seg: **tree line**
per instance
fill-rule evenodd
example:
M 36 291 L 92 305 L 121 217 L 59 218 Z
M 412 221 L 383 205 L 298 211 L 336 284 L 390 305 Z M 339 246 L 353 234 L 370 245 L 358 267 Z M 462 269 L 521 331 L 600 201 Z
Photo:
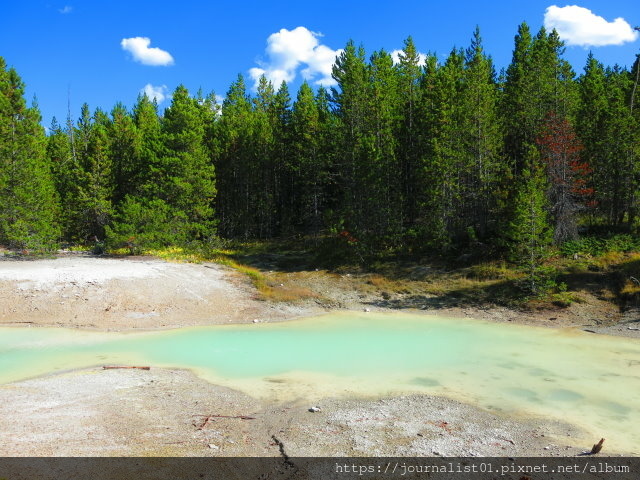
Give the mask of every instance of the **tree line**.
M 443 63 L 432 53 L 423 58 L 409 37 L 396 63 L 384 49 L 367 56 L 363 47 L 349 41 L 332 68 L 336 87 L 315 89 L 304 82 L 293 99 L 285 81 L 276 88 L 263 76 L 254 95 L 249 92 L 241 75 L 232 83 L 221 106 L 214 95 L 190 94 L 183 85 L 174 90 L 170 105 L 161 115 L 156 102 L 141 94 L 131 111 L 119 102 L 109 113 L 83 105 L 79 117 L 60 124 L 54 119 L 47 137 L 36 105 L 27 108 L 21 78 L 0 59 L 0 243 L 19 248 L 40 248 L 64 242 L 85 243 L 105 239 L 109 245 L 141 249 L 227 238 L 244 240 L 304 236 L 361 259 L 374 252 L 395 251 L 416 253 L 481 251 L 483 255 L 502 255 L 535 270 L 548 246 L 575 239 L 583 226 L 632 230 L 636 224 L 640 178 L 640 110 L 636 105 L 639 63 L 637 57 L 631 69 L 604 66 L 590 53 L 583 73 L 577 76 L 563 56 L 564 46 L 557 33 L 540 29 L 534 36 L 525 22 L 518 27 L 511 64 L 498 74 L 476 28 L 467 49 L 453 49 Z

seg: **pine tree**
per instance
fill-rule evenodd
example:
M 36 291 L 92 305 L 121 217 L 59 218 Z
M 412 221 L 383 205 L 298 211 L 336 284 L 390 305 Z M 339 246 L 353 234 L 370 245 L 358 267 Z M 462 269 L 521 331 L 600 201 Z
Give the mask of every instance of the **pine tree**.
M 283 81 L 275 95 L 273 104 L 272 115 L 273 134 L 274 140 L 272 156 L 273 167 L 271 171 L 274 194 L 275 214 L 271 222 L 273 234 L 278 235 L 285 233 L 292 233 L 289 219 L 290 213 L 287 208 L 291 194 L 288 188 L 290 182 L 288 178 L 289 174 L 288 167 L 291 163 L 292 150 L 291 127 L 291 99 L 287 83 Z
M 457 208 L 461 199 L 462 188 L 461 177 L 465 172 L 465 154 L 460 138 L 461 106 L 459 100 L 463 86 L 464 55 L 460 50 L 454 48 L 449 55 L 444 65 L 436 69 L 430 94 L 424 98 L 430 105 L 431 110 L 427 114 L 432 126 L 426 141 L 426 146 L 423 164 L 425 178 L 424 185 L 425 212 L 424 217 L 426 241 L 431 247 L 447 250 L 466 232 L 465 220 L 460 217 Z
M 88 105 L 84 104 L 81 109 L 81 116 L 77 123 L 76 134 L 77 163 L 75 192 L 73 192 L 74 202 L 72 209 L 74 231 L 78 240 L 84 243 L 105 239 L 105 228 L 111 221 L 114 211 L 112 202 L 114 187 L 108 132 L 110 121 L 106 114 L 98 109 L 91 115 Z
M 565 47 L 554 29 L 549 35 L 543 26 L 533 39 L 526 24 L 522 24 L 516 37 L 513 59 L 507 70 L 502 106 L 504 114 L 505 134 L 505 151 L 511 165 L 513 180 L 510 185 L 507 204 L 513 206 L 506 210 L 504 217 L 512 220 L 519 214 L 512 209 L 518 203 L 514 200 L 521 194 L 518 190 L 524 183 L 519 178 L 523 171 L 534 172 L 539 170 L 538 162 L 541 156 L 549 157 L 550 152 L 539 152 L 534 156 L 531 151 L 539 148 L 542 144 L 536 141 L 543 135 L 546 117 L 551 113 L 561 118 L 571 120 L 576 112 L 577 91 L 570 66 L 561 56 Z M 571 237 L 575 233 L 572 226 L 569 231 L 558 231 L 558 239 Z M 574 218 L 574 213 L 567 213 L 567 217 L 560 223 L 566 226 L 572 224 L 567 218 Z M 549 184 L 558 185 L 556 178 L 549 178 Z M 554 169 L 547 169 L 548 175 L 554 175 Z
M 256 95 L 253 100 L 254 106 L 251 118 L 251 145 L 250 158 L 251 164 L 250 171 L 246 172 L 249 177 L 249 196 L 248 203 L 249 207 L 247 212 L 250 223 L 246 224 L 246 229 L 250 237 L 267 238 L 273 236 L 273 225 L 276 213 L 274 174 L 275 164 L 274 160 L 275 142 L 274 130 L 275 126 L 275 93 L 272 83 L 263 75 L 259 80 Z
M 339 140 L 338 135 L 340 122 L 335 111 L 331 107 L 330 95 L 326 89 L 321 87 L 318 90 L 314 99 L 318 114 L 318 133 L 317 137 L 318 153 L 315 157 L 313 163 L 317 176 L 313 187 L 318 194 L 314 198 L 314 213 L 311 224 L 312 233 L 318 233 L 322 227 L 330 226 L 329 220 L 331 216 L 329 212 L 338 210 L 337 202 L 342 200 L 342 192 L 336 189 L 339 188 L 337 163 L 337 158 L 341 157 L 342 153 L 339 147 Z
M 291 159 L 288 165 L 289 200 L 286 208 L 290 215 L 290 223 L 297 231 L 305 233 L 317 232 L 321 223 L 322 188 L 324 171 L 320 148 L 320 123 L 318 107 L 315 100 L 313 91 L 305 80 L 299 90 L 293 108 L 291 119 L 291 140 L 292 152 Z
M 120 123 L 122 128 L 120 135 L 122 147 L 129 157 L 130 164 L 126 165 L 116 157 L 113 162 L 117 165 L 115 178 L 122 178 L 116 185 L 120 197 L 113 220 L 106 228 L 107 244 L 112 249 L 128 247 L 132 254 L 142 253 L 148 249 L 184 243 L 188 240 L 182 224 L 184 217 L 176 213 L 162 197 L 165 178 L 162 160 L 165 156 L 165 149 L 162 140 L 160 121 L 157 112 L 157 104 L 144 94 L 138 97 L 131 119 L 132 124 L 125 117 L 116 120 L 122 112 L 116 110 L 113 123 Z
M 365 162 L 360 171 L 360 179 L 364 182 L 363 217 L 360 221 L 360 231 L 373 238 L 374 248 L 394 247 L 400 244 L 403 232 L 402 169 L 397 157 L 397 140 L 396 136 L 401 120 L 399 89 L 398 84 L 399 77 L 390 54 L 382 50 L 371 55 L 368 103 L 369 103 L 366 133 L 364 137 L 366 152 Z
M 363 168 L 366 164 L 366 150 L 364 138 L 367 126 L 368 104 L 368 85 L 369 75 L 363 47 L 356 48 L 354 41 L 349 41 L 333 66 L 332 77 L 337 83 L 337 87 L 332 87 L 331 100 L 339 122 L 335 132 L 337 149 L 341 152 L 336 158 L 335 172 L 337 185 L 336 192 L 339 196 L 331 223 L 340 231 L 352 232 L 359 236 L 358 230 L 367 227 L 360 224 L 365 219 L 363 202 L 365 186 L 361 180 L 361 175 L 368 175 L 367 171 Z
M 533 40 L 527 23 L 522 23 L 518 29 L 518 33 L 515 38 L 515 45 L 511 62 L 507 69 L 504 83 L 501 109 L 503 113 L 505 146 L 505 152 L 514 175 L 519 175 L 520 171 L 525 168 L 524 161 L 530 146 L 534 144 L 536 125 L 535 118 L 531 111 L 531 107 L 534 103 L 532 81 L 530 73 Z
M 128 248 L 130 254 L 141 254 L 151 249 L 184 244 L 189 240 L 183 225 L 185 220 L 184 215 L 174 209 L 166 202 L 159 198 L 154 198 L 134 196 L 126 196 L 120 204 L 111 224 L 106 227 L 107 246 L 112 249 Z
M 438 67 L 438 62 L 435 55 L 429 54 L 426 59 L 423 74 L 420 80 L 420 90 L 417 107 L 417 114 L 416 118 L 418 135 L 418 155 L 415 180 L 416 188 L 415 192 L 416 216 L 413 225 L 407 236 L 411 248 L 418 251 L 427 248 L 439 248 L 445 231 L 441 217 L 434 215 L 434 195 L 437 191 L 437 184 L 435 180 L 437 171 L 434 167 L 435 149 L 434 139 L 437 134 L 438 117 L 437 112 L 438 97 L 436 90 Z
M 596 207 L 600 202 L 600 195 L 606 182 L 605 178 L 608 174 L 607 166 L 608 160 L 603 133 L 607 130 L 606 119 L 608 104 L 606 86 L 606 78 L 604 68 L 594 57 L 592 53 L 589 54 L 583 75 L 578 80 L 580 100 L 579 105 L 579 110 L 576 116 L 576 132 L 584 148 L 581 153 L 583 161 L 590 165 L 591 171 L 587 187 L 593 189 L 593 194 L 590 205 Z M 595 212 L 595 209 L 590 209 L 590 212 Z
M 53 249 L 58 240 L 60 232 L 57 222 L 58 202 L 52 177 L 50 164 L 46 155 L 46 139 L 44 130 L 39 123 L 41 119 L 37 106 L 27 107 L 24 98 L 24 85 L 14 68 L 7 69 L 4 59 L 0 56 L 0 206 L 0 241 L 14 248 L 31 249 Z
M 551 241 L 551 232 L 548 224 L 547 215 L 545 175 L 542 168 L 538 167 L 532 171 L 527 170 L 523 171 L 514 201 L 513 215 L 506 233 L 510 241 L 509 249 L 511 260 L 520 265 L 525 274 L 523 289 L 530 294 L 537 295 L 546 291 L 549 285 L 549 274 L 542 265 L 547 254 L 547 249 Z M 527 159 L 531 165 L 536 165 L 537 151 L 532 147 L 529 154 L 531 158 Z
M 186 88 L 180 84 L 174 92 L 171 105 L 160 123 L 157 114 L 157 105 L 145 96 L 139 98 L 135 108 L 133 119 L 137 135 L 136 149 L 131 152 L 135 160 L 133 178 L 127 192 L 121 202 L 114 222 L 107 230 L 111 247 L 128 246 L 132 252 L 144 251 L 149 248 L 207 240 L 215 236 L 215 224 L 213 204 L 216 191 L 214 168 L 205 141 L 207 114 L 203 111 L 204 99 L 192 98 Z
M 507 156 L 511 162 L 514 174 L 517 176 L 522 168 L 532 169 L 523 162 L 530 148 L 540 133 L 544 119 L 548 113 L 552 111 L 561 116 L 572 119 L 575 112 L 577 100 L 577 89 L 573 80 L 574 74 L 568 62 L 561 57 L 565 47 L 555 30 L 548 34 L 543 26 L 533 39 L 527 26 L 524 22 L 520 27 L 516 38 L 512 62 L 507 69 L 502 108 L 505 115 L 505 145 Z
M 252 204 L 253 177 L 256 173 L 253 162 L 252 128 L 253 116 L 252 108 L 243 77 L 239 74 L 237 79 L 231 86 L 222 105 L 222 114 L 218 125 L 219 143 L 219 151 L 217 161 L 217 176 L 219 193 L 217 197 L 217 209 L 220 230 L 223 235 L 233 238 L 249 238 L 252 234 L 254 226 L 253 218 L 256 206 Z
M 180 84 L 174 92 L 171 105 L 166 111 L 161 127 L 164 150 L 164 156 L 159 167 L 162 182 L 158 197 L 172 208 L 177 218 L 181 218 L 182 226 L 188 240 L 201 240 L 215 235 L 215 228 L 213 202 L 216 194 L 215 172 L 204 142 L 205 128 L 196 98 L 190 97 L 187 89 Z
M 54 116 L 50 129 L 50 133 L 47 140 L 47 158 L 51 165 L 53 179 L 58 198 L 60 199 L 60 205 L 58 221 L 61 227 L 62 238 L 68 240 L 74 238 L 75 234 L 73 222 L 72 207 L 75 203 L 76 188 L 78 167 L 73 156 L 71 145 L 71 138 L 69 132 L 64 130 Z
M 463 189 L 458 207 L 459 215 L 465 219 L 463 227 L 469 232 L 471 238 L 484 238 L 497 229 L 496 220 L 499 216 L 504 193 L 500 182 L 507 174 L 502 156 L 503 145 L 498 112 L 498 91 L 492 61 L 484 53 L 479 28 L 475 29 L 470 47 L 466 49 L 462 91 L 459 101 L 461 105 L 461 116 L 459 126 L 459 137 L 464 153 L 464 164 L 458 168 L 462 170 L 461 185 Z
M 133 196 L 152 198 L 158 198 L 162 195 L 158 188 L 163 184 L 163 172 L 161 159 L 165 156 L 165 148 L 162 139 L 160 119 L 158 115 L 156 102 L 151 100 L 145 94 L 138 97 L 137 102 L 133 109 L 133 119 L 137 135 L 136 162 L 136 167 L 132 173 L 133 179 L 129 180 L 130 184 L 126 194 Z
M 633 79 L 629 72 L 617 66 L 606 71 L 607 80 L 606 85 L 608 105 L 605 123 L 605 130 L 602 135 L 606 151 L 607 164 L 605 168 L 606 173 L 602 185 L 597 186 L 601 207 L 612 225 L 629 229 L 633 226 L 637 212 L 637 196 L 640 180 L 640 173 L 638 145 L 640 141 L 640 129 L 637 121 L 631 113 L 629 99 L 633 86 Z
M 139 189 L 140 183 L 144 181 L 142 177 L 144 168 L 141 164 L 140 152 L 141 144 L 141 138 L 136 128 L 134 120 L 123 104 L 118 103 L 111 112 L 111 120 L 108 125 L 107 132 L 110 145 L 110 154 L 112 161 L 114 188 L 113 197 L 113 204 L 117 207 L 127 195 L 134 195 Z
M 420 81 L 422 73 L 420 65 L 420 56 L 411 36 L 405 40 L 403 51 L 399 54 L 398 75 L 398 84 L 401 120 L 396 134 L 398 145 L 397 153 L 401 171 L 402 198 L 403 204 L 401 218 L 406 228 L 412 228 L 416 223 L 418 212 L 418 192 L 421 188 L 418 180 L 419 176 L 420 140 L 419 106 L 420 96 Z

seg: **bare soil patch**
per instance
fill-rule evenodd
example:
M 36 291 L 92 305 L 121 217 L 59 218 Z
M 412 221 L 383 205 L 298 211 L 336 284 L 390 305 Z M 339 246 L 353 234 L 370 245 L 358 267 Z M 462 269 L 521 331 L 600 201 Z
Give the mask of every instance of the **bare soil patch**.
M 259 299 L 246 279 L 232 269 L 215 264 L 171 263 L 147 257 L 121 259 L 83 255 L 68 255 L 56 259 L 9 261 L 0 261 L 0 325 L 21 325 L 56 326 L 105 330 L 126 330 L 168 328 L 226 323 L 241 323 L 259 320 L 280 320 L 299 315 L 298 308 L 281 304 L 269 304 Z
M 187 371 L 162 369 L 140 370 L 105 370 L 94 368 L 24 381 L 0 386 L 0 456 L 278 456 L 282 453 L 272 437 L 278 438 L 289 456 L 539 456 L 579 454 L 586 446 L 583 432 L 569 425 L 542 419 L 513 418 L 440 397 L 406 396 L 381 399 L 320 399 L 321 411 L 313 413 L 309 411 L 309 401 L 302 400 L 280 404 L 262 402 L 240 392 L 210 384 Z

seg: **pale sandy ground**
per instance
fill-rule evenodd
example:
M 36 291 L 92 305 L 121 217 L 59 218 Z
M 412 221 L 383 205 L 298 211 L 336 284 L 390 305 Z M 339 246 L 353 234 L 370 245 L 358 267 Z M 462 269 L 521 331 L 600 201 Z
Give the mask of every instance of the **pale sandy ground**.
M 298 315 L 298 309 L 294 307 L 270 305 L 258 300 L 246 279 L 236 272 L 213 264 L 170 263 L 150 258 L 121 259 L 94 257 L 85 255 L 71 255 L 55 259 L 10 261 L 0 261 L 0 325 L 22 325 L 55 326 L 107 330 L 127 330 L 169 328 L 210 324 L 251 322 L 256 317 L 268 320 L 280 320 Z
M 288 456 L 573 456 L 589 448 L 596 439 L 570 424 L 539 418 L 520 418 L 482 409 L 444 398 L 415 395 L 381 398 L 306 398 L 284 403 L 259 400 L 243 393 L 208 383 L 188 371 L 153 368 L 149 371 L 90 368 L 0 386 L 0 456 L 279 456 L 284 448 Z M 25 261 L 0 261 L 0 326 L 56 326 L 110 330 L 173 328 L 181 326 L 262 321 L 279 321 L 321 312 L 325 309 L 311 303 L 303 306 L 275 305 L 258 300 L 250 284 L 235 272 L 214 264 L 177 264 L 147 258 L 113 259 L 77 255 L 49 260 Z M 489 312 L 479 316 L 507 322 L 511 313 Z M 205 415 L 250 416 L 254 419 L 214 418 L 203 426 Z M 307 408 L 317 403 L 323 406 L 321 412 L 311 413 Z

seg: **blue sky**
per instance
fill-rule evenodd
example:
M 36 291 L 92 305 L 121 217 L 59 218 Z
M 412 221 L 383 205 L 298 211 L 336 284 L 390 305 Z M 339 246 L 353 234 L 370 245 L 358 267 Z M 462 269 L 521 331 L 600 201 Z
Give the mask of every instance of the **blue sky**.
M 631 65 L 640 48 L 640 40 L 630 27 L 640 25 L 640 8 L 636 0 L 583 1 L 567 3 L 532 0 L 525 2 L 502 1 L 482 2 L 465 0 L 451 1 L 406 0 L 402 2 L 340 1 L 325 0 L 321 2 L 188 1 L 52 0 L 34 1 L 3 2 L 0 17 L 0 53 L 9 65 L 15 67 L 27 85 L 28 98 L 37 95 L 45 126 L 55 114 L 60 121 L 66 119 L 68 91 L 70 95 L 72 115 L 77 118 L 82 102 L 109 111 L 118 100 L 130 107 L 144 88 L 156 94 L 162 108 L 168 106 L 170 92 L 181 83 L 194 93 L 199 88 L 223 96 L 239 72 L 246 76 L 248 85 L 253 86 L 253 77 L 265 72 L 276 84 L 283 78 L 289 80 L 293 96 L 304 75 L 313 84 L 329 84 L 330 58 L 351 39 L 364 45 L 368 53 L 381 48 L 391 51 L 401 48 L 405 38 L 411 34 L 420 52 L 433 52 L 444 57 L 454 46 L 466 48 L 476 24 L 480 26 L 486 50 L 493 57 L 498 69 L 508 66 L 518 25 L 525 20 L 535 33 L 546 21 L 559 26 L 568 42 L 565 58 L 580 72 L 590 49 L 604 65 Z

